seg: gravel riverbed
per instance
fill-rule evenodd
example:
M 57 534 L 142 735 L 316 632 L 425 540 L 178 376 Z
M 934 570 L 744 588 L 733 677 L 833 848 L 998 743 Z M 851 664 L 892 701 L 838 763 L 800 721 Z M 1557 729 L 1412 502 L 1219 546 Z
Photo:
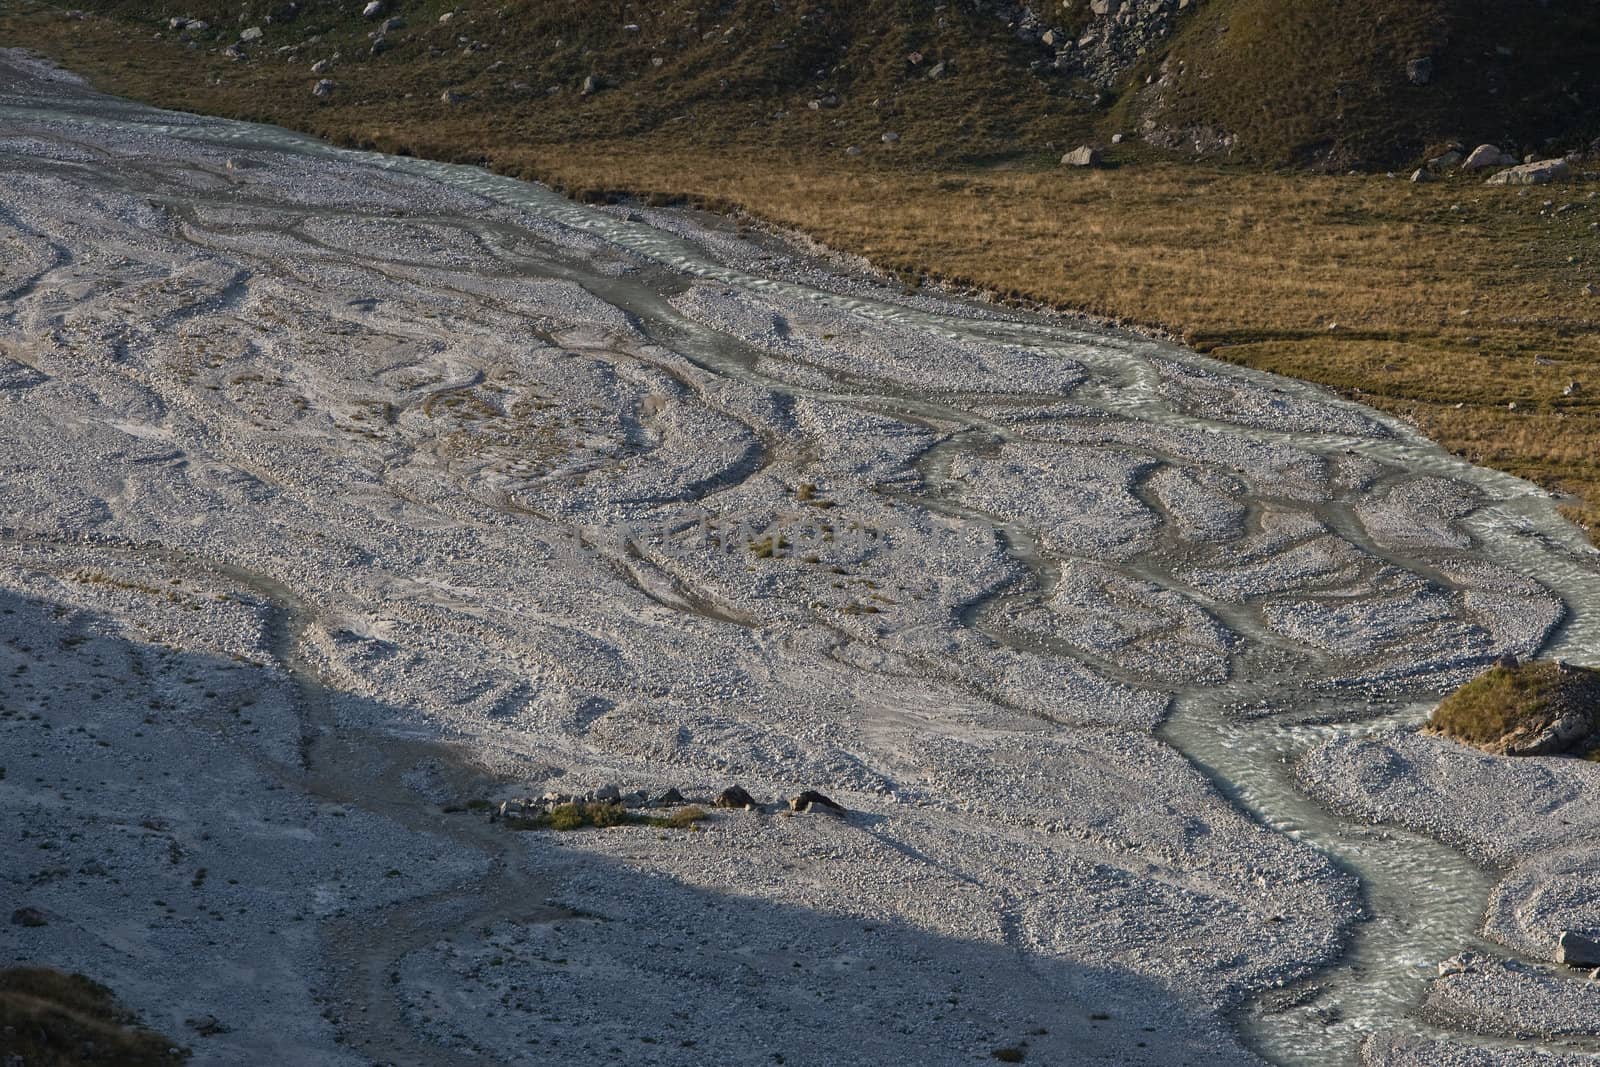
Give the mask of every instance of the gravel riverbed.
M 86 972 L 194 1052 L 194 1063 L 956 1064 L 1014 1051 L 1045 1064 L 1522 1063 L 1479 1031 L 1513 1036 L 1519 996 L 1596 1011 L 1586 976 L 1499 968 L 1431 982 L 1409 964 L 1371 971 L 1387 998 L 1368 1015 L 1335 1008 L 1352 943 L 1441 959 L 1480 943 L 1475 925 L 1453 919 L 1402 947 L 1413 913 L 1384 912 L 1409 850 L 1371 839 L 1369 821 L 1412 826 L 1465 851 L 1432 853 L 1474 894 L 1479 864 L 1510 869 L 1488 902 L 1488 935 L 1525 960 L 1596 905 L 1550 886 L 1593 877 L 1583 800 L 1600 772 L 1560 761 L 1501 762 L 1379 725 L 1506 653 L 1535 654 L 1573 610 L 1540 561 L 1486 550 L 1485 516 L 1506 509 L 1574 574 L 1594 571 L 1538 490 L 1447 458 L 1399 423 L 1299 384 L 1218 366 L 1163 342 L 911 292 L 787 241 L 683 210 L 584 207 L 474 169 L 336 150 L 283 131 L 153 110 L 103 96 L 21 53 L 0 51 L 0 825 L 0 887 L 37 921 L 0 926 L 0 956 Z M 520 831 L 487 816 L 503 799 L 602 789 L 707 798 L 737 782 L 762 803 L 684 827 Z M 782 801 L 812 788 L 848 810 L 791 812 Z M 1541 1019 L 1534 1029 L 1556 1045 L 1594 1026 Z

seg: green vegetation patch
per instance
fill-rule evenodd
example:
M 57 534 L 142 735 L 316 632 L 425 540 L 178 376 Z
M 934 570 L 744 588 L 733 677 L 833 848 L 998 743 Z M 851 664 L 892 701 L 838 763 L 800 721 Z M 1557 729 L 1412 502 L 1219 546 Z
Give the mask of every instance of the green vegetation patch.
M 1508 754 L 1549 755 L 1591 745 L 1596 713 L 1600 711 L 1600 671 L 1549 662 L 1536 662 L 1512 666 L 1499 664 L 1470 681 L 1440 703 L 1429 720 L 1428 731 L 1493 752 Z
M 165 1067 L 185 1062 L 190 1054 L 165 1037 L 140 1027 L 134 1017 L 119 1006 L 110 990 L 83 976 L 45 968 L 18 967 L 0 970 L 0 1031 L 8 1061 L 13 1055 L 30 1067 L 62 1067 L 85 1064 L 113 1064 L 119 1067 Z
M 706 818 L 708 814 L 698 806 L 685 807 L 663 816 L 654 816 L 631 810 L 618 803 L 571 803 L 555 807 L 545 813 L 506 818 L 507 825 L 513 830 L 553 830 L 567 832 L 585 829 L 604 829 L 619 826 L 635 825 L 674 829 L 690 829 Z

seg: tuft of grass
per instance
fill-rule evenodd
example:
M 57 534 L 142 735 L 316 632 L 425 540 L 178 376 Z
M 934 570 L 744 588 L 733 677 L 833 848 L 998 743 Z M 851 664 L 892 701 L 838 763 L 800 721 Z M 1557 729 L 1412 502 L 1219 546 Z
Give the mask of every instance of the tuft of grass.
M 706 818 L 708 813 L 696 806 L 683 807 L 665 816 L 654 816 L 632 811 L 618 803 L 572 803 L 555 807 L 546 813 L 508 818 L 506 824 L 513 830 L 550 830 L 569 832 L 586 829 L 605 829 L 619 826 L 632 825 L 674 829 L 690 829 Z
M 105 1064 L 120 1067 L 170 1067 L 187 1061 L 190 1052 L 176 1048 L 168 1038 L 140 1027 L 135 1018 L 118 1004 L 110 990 L 84 976 L 38 967 L 17 967 L 0 970 L 0 1035 L 4 1035 L 4 1052 L 31 1067 L 77 1067 L 84 1064 Z
M 1496 665 L 1462 686 L 1440 703 L 1428 721 L 1428 731 L 1489 750 L 1501 749 L 1513 737 L 1532 738 L 1572 707 L 1600 712 L 1600 671 L 1573 667 L 1562 668 L 1555 663 L 1540 661 L 1514 666 Z

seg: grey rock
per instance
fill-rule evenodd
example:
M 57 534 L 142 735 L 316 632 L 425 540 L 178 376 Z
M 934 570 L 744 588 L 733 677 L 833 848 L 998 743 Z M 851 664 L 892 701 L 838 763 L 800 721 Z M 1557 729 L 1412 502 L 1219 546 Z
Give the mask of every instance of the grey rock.
M 720 808 L 743 809 L 750 809 L 756 807 L 756 801 L 748 792 L 738 785 L 733 785 L 723 790 L 716 798 L 714 806 Z
M 310 70 L 311 74 L 322 74 L 331 68 L 331 60 L 327 59 L 317 61 L 311 65 Z
M 586 76 L 582 84 L 581 91 L 581 95 L 592 95 L 598 92 L 602 87 L 602 80 L 596 74 L 591 74 Z
M 803 812 L 821 811 L 840 814 L 846 812 L 843 807 L 819 792 L 812 790 L 807 790 L 790 799 L 789 805 L 790 811 Z
M 22 907 L 13 911 L 10 921 L 13 925 L 32 928 L 48 925 L 48 920 L 45 914 L 38 909 L 31 907 Z
M 1413 183 L 1420 184 L 1429 183 L 1437 181 L 1436 177 L 1432 172 L 1425 168 L 1417 168 L 1411 175 L 1409 180 Z
M 1564 930 L 1558 937 L 1555 961 L 1572 967 L 1591 968 L 1600 966 L 1600 940 L 1569 930 Z
M 380 28 L 380 32 L 387 34 L 404 28 L 406 24 L 404 19 L 398 16 L 387 18 Z
M 1548 159 L 1508 168 L 1497 173 L 1487 179 L 1486 184 L 1493 185 L 1542 185 L 1565 179 L 1570 175 L 1570 168 L 1565 159 Z
M 319 79 L 312 88 L 312 94 L 317 97 L 322 98 L 331 97 L 336 83 L 329 79 Z
M 441 102 L 453 105 L 458 103 L 465 99 L 464 94 L 458 91 L 447 89 L 442 92 L 440 96 Z
M 370 19 L 375 18 L 382 14 L 384 8 L 382 0 L 371 0 L 365 6 L 362 11 L 362 17 Z
M 1085 145 L 1077 148 L 1063 155 L 1060 162 L 1062 166 L 1085 167 L 1092 167 L 1100 165 L 1101 157 L 1097 150 L 1090 146 Z
M 1429 57 L 1420 57 L 1409 60 L 1406 65 L 1406 75 L 1411 84 L 1418 86 L 1425 86 L 1431 82 L 1434 72 L 1434 60 Z
M 658 806 L 670 806 L 685 804 L 685 798 L 678 789 L 674 787 L 667 790 L 655 799 L 654 803 Z
M 254 26 L 246 29 L 240 33 L 239 38 L 240 42 L 250 42 L 262 38 L 264 32 L 260 27 Z
M 1474 171 L 1516 165 L 1515 158 L 1507 155 L 1496 146 L 1489 144 L 1483 144 L 1474 149 L 1461 164 L 1461 170 Z
M 593 794 L 593 800 L 603 802 L 616 802 L 621 800 L 621 791 L 615 784 L 607 784 L 596 789 Z
M 881 141 L 886 144 L 894 144 L 899 142 L 900 138 L 900 134 L 893 131 L 889 131 L 882 134 Z

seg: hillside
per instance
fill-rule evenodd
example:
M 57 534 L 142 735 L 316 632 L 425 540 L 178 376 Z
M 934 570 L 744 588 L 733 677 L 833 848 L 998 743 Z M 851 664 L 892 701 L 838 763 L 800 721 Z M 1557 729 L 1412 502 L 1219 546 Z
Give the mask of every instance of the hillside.
M 1066 147 L 1120 133 L 1159 149 L 1328 168 L 1398 166 L 1440 143 L 1497 140 L 1521 153 L 1582 147 L 1600 131 L 1600 13 L 1583 0 L 1359 0 L 1311 5 L 1289 0 L 1079 0 L 1059 5 L 931 0 L 867 0 L 846 4 L 671 0 L 659 3 L 517 0 L 493 7 L 428 0 L 384 0 L 367 16 L 357 2 L 233 3 L 220 0 L 102 0 L 82 10 L 115 19 L 113 27 L 73 17 L 43 30 L 45 37 L 90 38 L 125 87 L 159 102 L 328 130 L 364 124 L 375 143 L 439 154 L 477 136 L 546 144 L 624 138 L 665 139 L 677 147 L 744 145 L 782 150 L 891 152 L 898 164 L 961 163 L 1048 157 Z M 323 98 L 310 91 L 320 78 L 330 82 Z

